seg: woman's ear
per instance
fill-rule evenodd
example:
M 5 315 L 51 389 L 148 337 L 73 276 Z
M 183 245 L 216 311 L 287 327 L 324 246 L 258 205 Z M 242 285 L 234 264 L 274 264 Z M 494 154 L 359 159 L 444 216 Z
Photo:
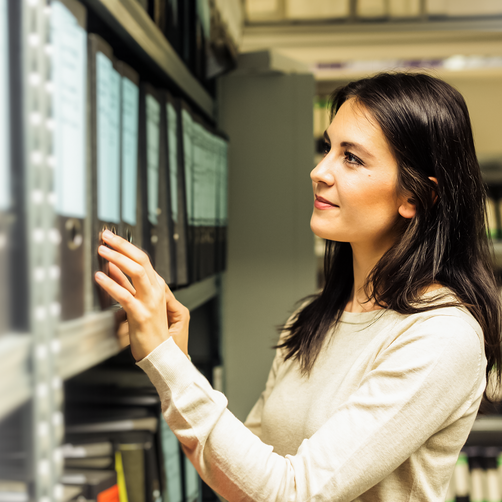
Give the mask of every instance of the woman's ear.
M 401 204 L 398 209 L 399 214 L 404 218 L 406 219 L 410 219 L 414 217 L 416 213 L 416 206 L 411 197 L 410 198 L 406 198 Z
M 412 197 L 405 199 L 401 204 L 398 210 L 399 214 L 406 219 L 410 219 L 414 217 L 416 213 L 416 206 Z M 433 206 L 437 202 L 438 196 L 435 190 L 432 190 Z M 437 178 L 433 177 L 428 178 L 437 185 Z

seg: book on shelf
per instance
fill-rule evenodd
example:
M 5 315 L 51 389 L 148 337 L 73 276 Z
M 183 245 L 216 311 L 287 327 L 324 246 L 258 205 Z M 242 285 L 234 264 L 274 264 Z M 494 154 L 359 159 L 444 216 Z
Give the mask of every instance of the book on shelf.
M 71 444 L 73 450 L 87 450 L 89 444 L 110 443 L 112 452 L 107 449 L 106 455 L 83 457 L 64 457 L 66 469 L 84 469 L 88 471 L 94 470 L 113 469 L 117 474 L 118 490 L 125 490 L 128 502 L 157 502 L 161 494 L 161 473 L 158 459 L 159 455 L 158 448 L 157 431 L 141 430 L 132 430 L 126 431 L 112 430 L 101 427 L 99 430 L 74 432 L 68 430 L 66 438 L 66 444 Z M 96 452 L 89 450 L 93 456 Z M 104 449 L 99 453 L 105 453 Z M 122 480 L 124 484 L 121 489 Z
M 99 502 L 120 502 L 117 481 L 117 475 L 115 470 L 76 469 L 65 468 L 61 477 L 61 484 L 75 487 L 82 491 L 82 496 L 87 500 Z

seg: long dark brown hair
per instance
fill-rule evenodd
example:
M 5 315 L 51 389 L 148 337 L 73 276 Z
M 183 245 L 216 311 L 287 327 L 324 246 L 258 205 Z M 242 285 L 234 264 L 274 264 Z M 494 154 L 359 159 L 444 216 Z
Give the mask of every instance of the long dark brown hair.
M 501 375 L 501 304 L 492 265 L 491 252 L 485 225 L 485 205 L 486 193 L 475 151 L 471 125 L 466 103 L 460 93 L 444 81 L 425 74 L 383 73 L 372 77 L 352 82 L 336 90 L 331 98 L 331 120 L 345 100 L 353 99 L 379 124 L 392 150 L 398 166 L 397 192 L 410 194 L 417 213 L 412 219 L 399 221 L 402 231 L 399 239 L 381 258 L 367 278 L 365 292 L 376 305 L 403 314 L 411 314 L 439 308 L 431 299 L 423 298 L 421 294 L 430 285 L 438 283 L 449 288 L 459 301 L 455 303 L 443 303 L 441 307 L 464 305 L 479 323 L 484 334 L 488 374 L 495 367 L 498 383 Z M 325 254 L 325 284 L 321 293 L 313 297 L 284 328 L 286 336 L 278 347 L 284 349 L 285 359 L 297 359 L 303 373 L 309 374 L 329 331 L 339 320 L 350 297 L 354 282 L 351 244 L 342 242 L 328 241 Z M 428 178 L 437 178 L 437 185 Z M 439 197 L 434 202 L 433 192 Z

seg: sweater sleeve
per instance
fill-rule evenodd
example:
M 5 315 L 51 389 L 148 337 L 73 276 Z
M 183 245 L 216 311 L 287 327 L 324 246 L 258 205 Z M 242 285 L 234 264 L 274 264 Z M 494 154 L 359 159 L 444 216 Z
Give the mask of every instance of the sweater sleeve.
M 147 373 L 160 395 L 164 418 L 182 444 L 186 453 L 206 483 L 227 500 L 264 502 L 279 501 L 351 501 L 390 474 L 434 434 L 465 414 L 484 390 L 484 373 L 486 362 L 481 341 L 473 328 L 459 317 L 436 316 L 410 328 L 376 356 L 373 366 L 347 402 L 340 406 L 317 432 L 303 441 L 295 455 L 280 456 L 264 443 L 228 410 L 225 396 L 214 390 L 170 338 L 137 364 Z
M 249 413 L 244 423 L 246 427 L 259 437 L 261 437 L 261 423 L 263 408 L 275 385 L 278 370 L 282 360 L 282 355 L 280 350 L 276 348 L 276 352 L 271 369 L 269 373 L 264 391 L 261 394 L 259 398 Z

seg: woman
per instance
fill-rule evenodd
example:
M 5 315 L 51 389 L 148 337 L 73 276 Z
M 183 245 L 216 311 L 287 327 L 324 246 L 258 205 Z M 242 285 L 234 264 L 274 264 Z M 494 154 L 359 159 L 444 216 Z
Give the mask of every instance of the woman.
M 315 234 L 327 240 L 325 288 L 292 316 L 282 333 L 266 388 L 244 425 L 226 409 L 226 397 L 212 389 L 187 358 L 189 314 L 154 271 L 145 253 L 109 232 L 103 238 L 112 249 L 100 247 L 99 254 L 110 261 L 111 279 L 98 272 L 95 279 L 127 311 L 132 354 L 158 389 L 165 418 L 205 482 L 229 501 L 443 501 L 456 459 L 470 431 L 485 390 L 487 374 L 495 366 L 501 368 L 500 339 L 501 326 L 499 298 L 491 266 L 484 220 L 484 189 L 476 159 L 468 111 L 461 95 L 442 81 L 424 74 L 383 74 L 348 84 L 334 94 L 324 158 L 311 173 L 315 203 L 310 226 Z

